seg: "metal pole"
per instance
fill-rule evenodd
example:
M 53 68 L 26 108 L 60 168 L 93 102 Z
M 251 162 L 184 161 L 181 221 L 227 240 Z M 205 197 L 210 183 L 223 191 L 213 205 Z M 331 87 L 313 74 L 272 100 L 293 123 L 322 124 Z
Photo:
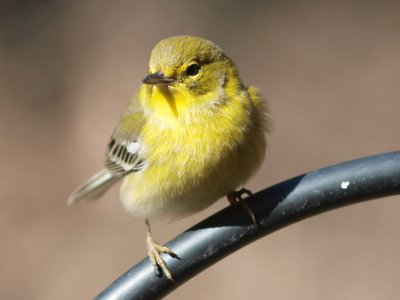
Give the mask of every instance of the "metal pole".
M 165 256 L 166 262 L 176 281 L 176 285 L 164 277 L 160 278 L 154 274 L 152 266 L 147 257 L 129 270 L 98 295 L 95 299 L 100 300 L 157 299 L 163 297 L 200 272 L 229 254 L 264 236 L 281 228 L 314 215 L 322 213 L 332 209 L 376 198 L 400 194 L 400 152 L 393 152 L 359 159 L 316 170 L 283 182 L 254 194 L 248 202 L 260 224 L 256 227 L 244 210 L 239 207 L 228 207 L 215 214 L 184 232 L 166 244 L 171 249 L 178 255 L 179 259 Z

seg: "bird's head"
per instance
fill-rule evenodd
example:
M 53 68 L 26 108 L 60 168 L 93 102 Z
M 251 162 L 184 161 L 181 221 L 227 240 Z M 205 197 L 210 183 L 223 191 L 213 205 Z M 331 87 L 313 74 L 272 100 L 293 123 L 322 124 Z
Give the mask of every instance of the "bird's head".
M 229 57 L 224 54 L 220 47 L 209 41 L 201 38 L 190 36 L 176 36 L 162 40 L 153 48 L 150 59 L 149 68 L 149 74 L 143 79 L 142 98 L 146 99 L 144 105 L 155 111 L 162 111 L 170 109 L 172 113 L 178 116 L 179 114 L 186 113 L 188 109 L 193 111 L 203 107 L 223 102 L 230 92 L 240 88 L 241 84 L 236 67 Z

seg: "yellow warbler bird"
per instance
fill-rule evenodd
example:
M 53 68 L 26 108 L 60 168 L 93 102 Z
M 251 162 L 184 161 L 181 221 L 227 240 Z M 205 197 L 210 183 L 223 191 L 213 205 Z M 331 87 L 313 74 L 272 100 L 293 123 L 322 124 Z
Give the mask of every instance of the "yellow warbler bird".
M 162 40 L 153 48 L 149 64 L 149 73 L 143 80 L 139 91 L 128 104 L 117 126 L 112 135 L 105 154 L 105 169 L 96 174 L 72 193 L 68 200 L 69 205 L 83 199 L 95 199 L 101 196 L 111 185 L 123 179 L 120 195 L 123 205 L 128 212 L 146 222 L 148 231 L 146 241 L 149 256 L 154 267 L 160 267 L 166 276 L 173 281 L 172 275 L 159 253 L 175 255 L 169 248 L 160 245 L 152 238 L 149 221 L 162 217 L 178 218 L 202 210 L 227 194 L 230 203 L 239 203 L 244 207 L 255 222 L 254 215 L 242 196 L 250 191 L 243 189 L 236 191 L 258 168 L 263 160 L 266 147 L 265 135 L 270 129 L 269 115 L 266 103 L 256 88 L 245 86 L 241 81 L 237 68 L 230 58 L 216 45 L 208 40 L 191 36 L 176 36 Z

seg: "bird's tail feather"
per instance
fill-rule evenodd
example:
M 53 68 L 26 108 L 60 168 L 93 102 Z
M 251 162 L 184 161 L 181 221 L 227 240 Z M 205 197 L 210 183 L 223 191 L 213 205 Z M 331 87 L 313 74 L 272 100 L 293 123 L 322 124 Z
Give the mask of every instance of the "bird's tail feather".
M 82 199 L 92 200 L 96 200 L 106 192 L 109 188 L 120 180 L 122 176 L 114 174 L 110 171 L 105 168 L 94 175 L 83 184 L 76 189 L 72 193 L 67 200 L 67 204 L 71 205 L 76 203 Z

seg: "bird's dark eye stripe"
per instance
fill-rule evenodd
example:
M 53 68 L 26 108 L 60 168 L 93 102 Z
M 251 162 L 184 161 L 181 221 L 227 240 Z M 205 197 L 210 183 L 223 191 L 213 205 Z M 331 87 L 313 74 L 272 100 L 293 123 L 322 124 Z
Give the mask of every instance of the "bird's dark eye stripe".
M 200 69 L 200 66 L 196 64 L 191 64 L 191 66 L 190 64 L 186 70 L 186 74 L 190 76 L 192 76 L 197 75 Z

